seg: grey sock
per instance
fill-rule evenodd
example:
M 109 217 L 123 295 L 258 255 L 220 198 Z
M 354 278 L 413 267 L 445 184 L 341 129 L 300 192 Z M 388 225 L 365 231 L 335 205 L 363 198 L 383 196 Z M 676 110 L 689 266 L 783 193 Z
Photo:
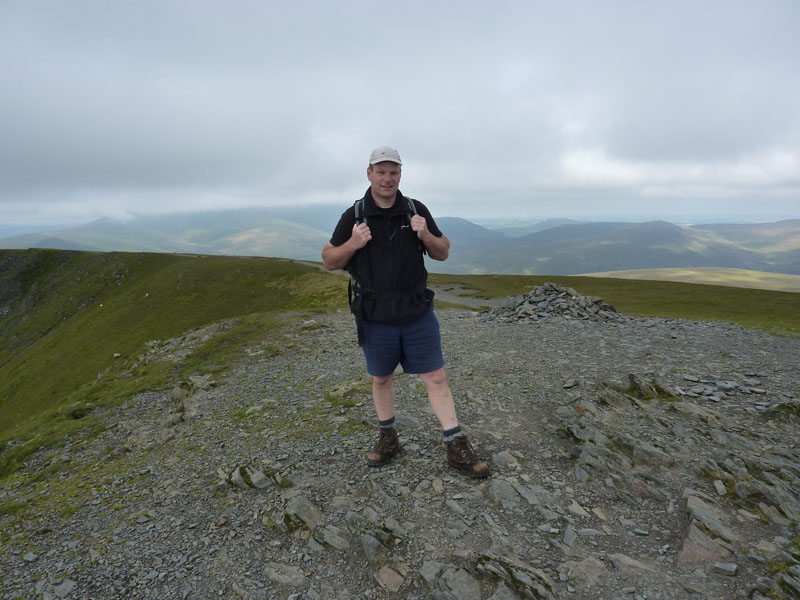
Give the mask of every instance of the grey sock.
M 447 442 L 451 441 L 457 437 L 464 435 L 459 425 L 447 430 L 443 430 L 443 436 L 445 441 Z

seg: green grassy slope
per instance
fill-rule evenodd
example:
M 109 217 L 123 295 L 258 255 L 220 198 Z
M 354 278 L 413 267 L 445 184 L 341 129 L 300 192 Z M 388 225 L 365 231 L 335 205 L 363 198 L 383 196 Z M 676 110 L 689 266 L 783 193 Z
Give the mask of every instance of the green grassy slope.
M 346 294 L 344 278 L 330 276 L 312 267 L 275 259 L 111 253 L 107 254 L 40 250 L 0 254 L 0 290 L 0 401 L 0 449 L 10 440 L 25 440 L 44 426 L 52 428 L 51 437 L 70 429 L 63 423 L 89 406 L 102 404 L 169 379 L 169 374 L 148 366 L 124 380 L 115 380 L 142 353 L 148 340 L 173 338 L 197 327 L 236 317 L 241 321 L 227 337 L 268 338 L 270 317 L 288 311 L 305 311 L 344 306 Z

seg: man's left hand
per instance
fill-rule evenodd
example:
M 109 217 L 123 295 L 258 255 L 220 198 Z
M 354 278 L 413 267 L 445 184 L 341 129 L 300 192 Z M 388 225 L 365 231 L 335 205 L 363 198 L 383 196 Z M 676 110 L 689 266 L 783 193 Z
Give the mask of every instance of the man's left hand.
M 430 233 L 427 226 L 427 222 L 425 218 L 419 215 L 415 215 L 411 217 L 410 225 L 412 230 L 416 232 L 419 239 L 424 242 L 426 238 L 430 235 Z

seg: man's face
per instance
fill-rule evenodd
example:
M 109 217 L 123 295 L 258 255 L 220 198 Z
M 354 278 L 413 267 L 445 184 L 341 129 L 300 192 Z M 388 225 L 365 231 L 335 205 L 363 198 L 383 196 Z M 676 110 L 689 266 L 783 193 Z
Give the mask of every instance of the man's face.
M 393 203 L 396 197 L 396 193 L 398 189 L 401 176 L 401 165 L 390 161 L 385 161 L 371 166 L 367 170 L 368 179 L 371 184 L 371 189 L 373 197 L 376 201 L 388 204 Z

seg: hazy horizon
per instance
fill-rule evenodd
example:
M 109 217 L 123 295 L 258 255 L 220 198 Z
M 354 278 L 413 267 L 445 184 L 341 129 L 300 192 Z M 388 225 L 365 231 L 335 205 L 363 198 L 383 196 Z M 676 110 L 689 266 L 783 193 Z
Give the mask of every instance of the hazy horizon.
M 722 215 L 686 215 L 682 216 L 652 215 L 594 215 L 588 214 L 580 216 L 534 216 L 520 217 L 497 215 L 478 217 L 466 217 L 462 215 L 449 215 L 441 214 L 434 218 L 449 217 L 463 218 L 488 229 L 504 227 L 531 225 L 550 220 L 563 219 L 586 222 L 631 222 L 664 221 L 679 225 L 694 225 L 723 223 L 728 224 L 756 224 L 798 219 L 798 216 L 787 215 L 782 217 L 771 215 L 728 216 Z M 6 225 L 0 224 L 0 239 L 27 234 L 39 234 L 63 231 L 108 219 L 114 222 L 124 223 L 139 218 L 161 218 L 170 219 L 191 215 L 232 211 L 293 209 L 298 207 L 282 206 L 254 207 L 239 209 L 230 209 L 220 208 L 201 211 L 183 211 L 179 212 L 141 215 L 128 215 L 123 218 L 103 217 L 89 221 L 72 223 Z M 347 206 L 329 205 L 325 208 L 344 210 Z

